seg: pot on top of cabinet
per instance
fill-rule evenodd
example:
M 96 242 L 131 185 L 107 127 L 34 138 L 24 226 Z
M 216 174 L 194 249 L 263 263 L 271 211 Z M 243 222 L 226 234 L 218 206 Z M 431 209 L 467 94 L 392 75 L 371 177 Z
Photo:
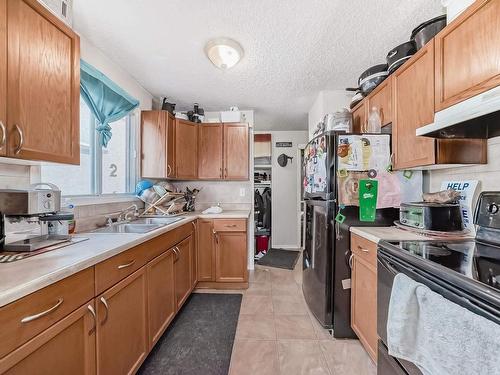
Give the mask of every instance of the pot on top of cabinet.
M 425 22 L 416 27 L 412 32 L 410 39 L 414 41 L 417 49 L 418 51 L 446 26 L 446 15 L 441 15 Z
M 407 61 L 411 56 L 415 54 L 417 50 L 416 46 L 415 41 L 411 40 L 399 45 L 394 48 L 388 53 L 386 58 L 388 66 L 388 71 L 390 75 L 395 71 Z

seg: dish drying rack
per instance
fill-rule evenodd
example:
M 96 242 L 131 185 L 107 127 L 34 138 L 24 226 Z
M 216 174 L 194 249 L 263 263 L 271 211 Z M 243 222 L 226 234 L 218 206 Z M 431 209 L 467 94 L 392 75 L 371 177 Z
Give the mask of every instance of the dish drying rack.
M 185 206 L 186 202 L 184 197 L 184 193 L 167 192 L 156 200 L 152 202 L 145 202 L 146 209 L 139 216 L 150 216 L 154 215 L 167 216 L 178 216 L 184 214 L 183 207 Z

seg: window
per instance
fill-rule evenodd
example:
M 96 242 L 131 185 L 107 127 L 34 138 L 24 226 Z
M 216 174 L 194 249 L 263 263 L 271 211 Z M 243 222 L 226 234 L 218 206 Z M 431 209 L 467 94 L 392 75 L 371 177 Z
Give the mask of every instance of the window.
M 42 164 L 40 171 L 41 182 L 51 182 L 57 185 L 65 196 L 85 195 L 120 194 L 133 193 L 136 180 L 136 128 L 135 116 L 132 114 L 110 124 L 113 135 L 107 147 L 101 146 L 98 141 L 98 136 L 95 130 L 96 120 L 85 102 L 80 98 L 80 165 L 65 165 L 49 163 Z

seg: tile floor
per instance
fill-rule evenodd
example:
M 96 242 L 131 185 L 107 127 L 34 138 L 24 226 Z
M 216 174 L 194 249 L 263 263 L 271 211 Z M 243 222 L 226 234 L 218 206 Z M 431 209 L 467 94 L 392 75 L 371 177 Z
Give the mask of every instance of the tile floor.
M 301 291 L 302 272 L 300 258 L 294 271 L 258 266 L 250 274 L 250 288 L 243 292 L 243 298 L 235 341 L 231 360 L 230 375 L 323 375 L 376 375 L 376 367 L 357 340 L 340 340 L 332 338 L 317 322 L 308 309 Z

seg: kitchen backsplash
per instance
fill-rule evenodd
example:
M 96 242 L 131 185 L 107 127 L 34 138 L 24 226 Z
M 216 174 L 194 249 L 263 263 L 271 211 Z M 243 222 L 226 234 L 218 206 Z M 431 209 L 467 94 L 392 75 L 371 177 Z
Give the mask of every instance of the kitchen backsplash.
M 432 192 L 440 190 L 441 182 L 445 180 L 479 180 L 478 192 L 483 191 L 488 191 L 492 190 L 496 191 L 500 190 L 500 137 L 488 139 L 488 164 L 482 165 L 475 165 L 429 171 L 426 174 L 424 180 L 424 190 Z
M 195 210 L 203 210 L 211 206 L 220 203 L 222 208 L 227 210 L 252 209 L 253 198 L 251 181 L 183 181 L 181 182 L 174 182 L 173 184 L 178 190 L 185 191 L 186 187 L 192 189 L 196 188 L 201 189 L 196 199 Z M 241 196 L 240 192 L 244 192 L 244 196 Z
M 30 166 L 24 165 L 10 164 L 4 163 L 0 163 L 0 189 L 10 189 L 25 188 L 29 186 L 31 182 L 30 175 Z

